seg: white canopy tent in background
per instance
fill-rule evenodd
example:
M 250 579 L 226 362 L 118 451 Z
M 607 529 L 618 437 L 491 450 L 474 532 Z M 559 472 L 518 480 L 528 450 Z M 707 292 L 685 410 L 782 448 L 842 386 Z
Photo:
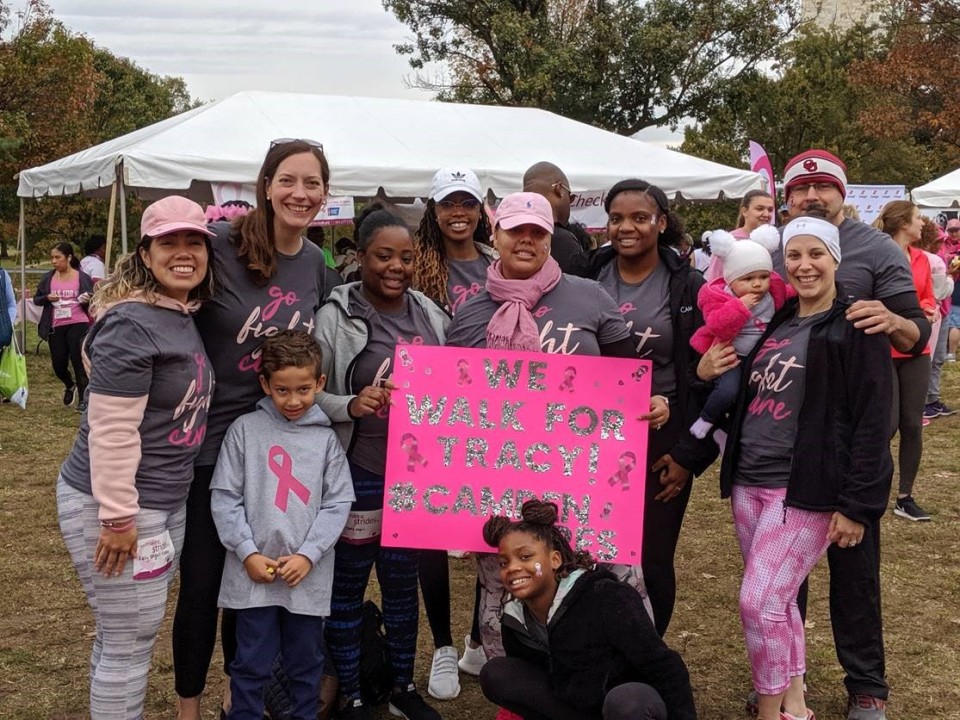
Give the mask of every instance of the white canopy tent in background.
M 960 168 L 954 171 L 912 190 L 911 197 L 916 204 L 922 207 L 944 209 L 960 207 Z
M 551 161 L 564 170 L 574 191 L 604 189 L 623 178 L 640 177 L 659 186 L 672 198 L 707 200 L 740 197 L 763 182 L 758 174 L 691 157 L 580 123 L 542 110 L 390 99 L 261 92 L 241 92 L 39 167 L 22 171 L 18 176 L 21 201 L 20 258 L 24 257 L 23 199 L 74 194 L 120 198 L 121 236 L 126 250 L 125 192 L 133 191 L 146 200 L 179 193 L 207 203 L 214 201 L 211 184 L 253 183 L 270 142 L 280 138 L 309 138 L 322 142 L 331 166 L 331 195 L 370 197 L 379 194 L 402 201 L 424 196 L 437 169 L 450 166 L 473 168 L 485 188 L 499 197 L 521 189 L 524 170 L 537 161 Z
M 332 168 L 331 194 L 369 197 L 381 193 L 390 198 L 423 197 L 437 168 L 455 166 L 473 168 L 485 188 L 500 196 L 519 190 L 524 170 L 536 161 L 549 160 L 564 169 L 574 190 L 604 189 L 620 179 L 639 176 L 660 186 L 669 196 L 697 200 L 737 197 L 760 185 L 759 175 L 653 146 L 541 110 L 389 99 L 260 92 L 242 92 L 50 163 L 19 173 L 18 195 L 23 198 L 81 193 L 103 195 L 118 179 L 118 168 L 122 167 L 122 185 L 148 199 L 174 193 L 188 194 L 199 201 L 213 201 L 209 183 L 252 183 L 269 143 L 281 137 L 313 138 L 323 143 Z

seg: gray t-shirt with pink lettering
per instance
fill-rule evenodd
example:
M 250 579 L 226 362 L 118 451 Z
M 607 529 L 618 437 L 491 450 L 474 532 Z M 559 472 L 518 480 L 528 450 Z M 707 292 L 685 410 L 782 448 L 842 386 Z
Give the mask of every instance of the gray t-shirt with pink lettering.
M 665 396 L 672 400 L 677 399 L 676 375 L 673 349 L 674 337 L 670 306 L 670 272 L 662 262 L 658 262 L 653 271 L 639 283 L 628 283 L 621 278 L 615 260 L 603 266 L 596 279 L 613 299 L 627 324 L 639 356 L 653 363 L 652 394 Z
M 564 274 L 556 287 L 544 294 L 531 312 L 540 332 L 541 351 L 548 353 L 600 356 L 600 346 L 614 343 L 628 338 L 629 331 L 614 301 L 597 282 Z M 500 304 L 493 300 L 485 288 L 467 302 L 455 314 L 447 335 L 447 345 L 483 349 L 486 345 L 486 328 Z
M 351 315 L 365 318 L 370 333 L 366 347 L 355 359 L 350 377 L 351 392 L 357 394 L 368 385 L 379 385 L 393 374 L 393 363 L 396 347 L 407 345 L 438 345 L 439 341 L 422 307 L 405 295 L 402 309 L 396 313 L 391 314 L 375 310 L 364 297 L 359 287 L 351 288 L 349 296 L 349 311 Z M 388 407 L 375 414 L 363 416 L 358 420 L 350 449 L 349 460 L 357 465 L 379 475 L 385 474 L 385 465 L 389 411 Z
M 252 280 L 229 239 L 230 224 L 217 222 L 210 227 L 218 234 L 212 239 L 217 286 L 214 297 L 203 305 L 195 319 L 218 380 L 217 387 L 209 415 L 207 436 L 196 465 L 214 465 L 226 430 L 236 418 L 253 410 L 263 394 L 259 385 L 260 347 L 266 338 L 284 329 L 301 329 L 313 334 L 315 315 L 324 297 L 325 263 L 323 252 L 309 241 L 304 241 L 299 252 L 293 255 L 276 254 L 276 271 L 266 284 L 259 286 Z
M 733 484 L 767 488 L 786 488 L 789 480 L 797 431 L 797 421 L 803 400 L 807 351 L 811 327 L 823 314 L 786 321 L 772 333 L 757 352 L 749 370 L 748 405 L 742 426 L 739 461 Z
M 448 277 L 448 306 L 452 316 L 464 303 L 479 293 L 485 286 L 487 274 L 487 269 L 491 263 L 491 258 L 481 253 L 477 258 L 470 260 L 460 260 L 448 259 L 447 263 Z
M 140 507 L 166 511 L 177 509 L 185 502 L 193 476 L 193 464 L 203 442 L 208 423 L 207 412 L 214 389 L 214 375 L 192 317 L 182 312 L 139 302 L 122 303 L 108 311 L 89 333 L 85 348 L 91 367 L 89 393 L 124 398 L 149 397 L 139 431 L 141 459 L 134 478 Z M 88 415 L 84 413 L 74 446 L 61 468 L 61 474 L 68 485 L 81 492 L 91 494 Z

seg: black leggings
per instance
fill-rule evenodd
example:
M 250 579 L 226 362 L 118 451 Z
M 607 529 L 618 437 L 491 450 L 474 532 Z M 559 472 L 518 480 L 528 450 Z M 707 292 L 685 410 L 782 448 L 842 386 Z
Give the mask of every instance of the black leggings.
M 656 630 L 661 637 L 665 634 L 673 613 L 676 596 L 676 581 L 674 557 L 693 483 L 692 475 L 679 495 L 665 502 L 653 499 L 664 489 L 659 480 L 659 473 L 648 471 L 645 486 L 644 527 L 641 565 L 644 580 L 653 611 Z M 652 465 L 676 443 L 683 424 L 679 413 L 671 416 L 667 424 L 660 430 L 651 430 L 649 436 L 648 467 Z
M 592 713 L 571 707 L 569 703 L 559 699 L 552 689 L 547 674 L 540 667 L 519 658 L 497 657 L 489 660 L 481 670 L 480 679 L 481 688 L 486 698 L 497 705 L 519 715 L 526 720 L 656 720 L 667 720 L 668 714 L 664 701 L 654 688 L 642 683 L 626 683 L 613 688 L 606 694 L 602 708 Z
M 433 638 L 435 649 L 453 645 L 451 626 L 450 580 L 447 550 L 421 550 L 419 554 L 418 567 L 420 588 L 423 598 L 425 610 Z
M 54 328 L 48 339 L 53 370 L 56 376 L 68 390 L 76 385 L 79 399 L 84 401 L 84 393 L 88 383 L 88 379 L 83 365 L 81 351 L 84 339 L 90 326 L 85 322 L 65 325 Z M 71 376 L 70 365 L 74 370 Z
M 187 502 L 185 536 L 180 561 L 180 586 L 173 626 L 173 650 L 176 693 L 181 697 L 192 698 L 203 692 L 216 640 L 219 592 L 226 551 L 220 541 L 212 516 L 210 505 L 210 485 L 215 466 L 196 466 Z M 229 674 L 228 669 L 236 654 L 236 615 L 234 611 L 224 610 L 221 628 L 221 641 L 224 658 L 224 673 Z
M 922 432 L 922 419 L 930 377 L 931 362 L 929 354 L 915 357 L 893 359 L 893 404 L 891 422 L 891 438 L 900 431 L 899 462 L 899 495 L 908 495 L 912 493 L 914 482 L 918 472 L 923 449 Z

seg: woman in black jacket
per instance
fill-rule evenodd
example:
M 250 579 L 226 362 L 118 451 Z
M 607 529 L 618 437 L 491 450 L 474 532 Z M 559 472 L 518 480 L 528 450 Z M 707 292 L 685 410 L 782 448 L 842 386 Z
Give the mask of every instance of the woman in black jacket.
M 785 227 L 782 239 L 787 277 L 799 295 L 782 306 L 747 359 L 721 473 L 722 497 L 732 497 L 733 516 L 745 567 L 740 596 L 740 610 L 761 720 L 811 719 L 803 694 L 805 659 L 804 627 L 796 599 L 801 584 L 832 542 L 840 548 L 856 547 L 868 526 L 879 521 L 885 510 L 892 477 L 892 461 L 889 450 L 889 417 L 892 398 L 892 373 L 889 342 L 885 334 L 865 334 L 846 319 L 847 296 L 835 282 L 835 271 L 841 257 L 838 229 L 826 220 L 802 216 Z
M 599 250 L 592 259 L 589 274 L 612 296 L 630 330 L 630 337 L 639 356 L 653 361 L 652 393 L 669 399 L 671 416 L 662 427 L 651 426 L 648 442 L 649 470 L 647 474 L 644 518 L 643 577 L 652 606 L 656 628 L 663 636 L 671 619 L 676 595 L 674 556 L 691 489 L 690 478 L 703 472 L 715 458 L 717 450 L 712 440 L 697 440 L 688 429 L 698 417 L 709 386 L 695 377 L 699 357 L 690 346 L 691 335 L 704 323 L 696 299 L 704 278 L 669 247 L 682 239 L 683 229 L 680 219 L 670 211 L 667 198 L 661 189 L 642 180 L 630 179 L 616 183 L 606 195 L 605 208 L 608 214 L 607 232 L 610 245 Z
M 505 517 L 493 517 L 484 525 L 484 540 L 497 548 L 501 580 L 514 598 L 505 605 L 502 618 L 503 641 L 507 656 L 489 659 L 479 678 L 486 698 L 528 720 L 635 720 L 679 720 L 697 717 L 686 667 L 679 655 L 664 644 L 651 622 L 639 595 L 607 570 L 594 568 L 588 553 L 575 553 L 557 525 L 557 505 L 532 499 L 522 506 L 522 521 L 514 522 Z
M 43 276 L 32 301 L 43 308 L 38 328 L 39 337 L 48 341 L 54 373 L 64 385 L 63 404 L 68 407 L 78 398 L 78 410 L 82 412 L 87 408 L 84 394 L 88 381 L 82 360 L 81 349 L 90 324 L 87 308 L 94 286 L 92 278 L 80 269 L 80 263 L 70 242 L 63 242 L 56 245 L 51 252 L 51 259 L 54 269 Z

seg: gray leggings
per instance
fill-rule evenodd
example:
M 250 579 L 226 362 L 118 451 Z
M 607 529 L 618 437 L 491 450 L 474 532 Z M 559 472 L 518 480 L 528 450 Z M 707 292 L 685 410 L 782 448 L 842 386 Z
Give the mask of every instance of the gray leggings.
M 915 357 L 893 359 L 893 402 L 891 418 L 891 438 L 900 432 L 899 465 L 899 495 L 911 495 L 922 454 L 922 418 L 930 376 L 931 361 L 929 354 Z
M 98 518 L 99 505 L 93 497 L 69 487 L 60 477 L 57 484 L 57 499 L 59 522 L 64 541 L 79 576 L 95 619 L 96 629 L 90 661 L 90 717 L 94 720 L 141 720 L 153 647 L 164 617 L 168 590 L 176 571 L 176 560 L 162 575 L 142 580 L 133 580 L 133 559 L 128 559 L 121 576 L 105 578 L 93 568 L 93 555 L 101 530 Z M 182 546 L 185 508 L 170 512 L 141 508 L 137 516 L 138 538 L 144 540 L 169 531 L 177 556 Z

